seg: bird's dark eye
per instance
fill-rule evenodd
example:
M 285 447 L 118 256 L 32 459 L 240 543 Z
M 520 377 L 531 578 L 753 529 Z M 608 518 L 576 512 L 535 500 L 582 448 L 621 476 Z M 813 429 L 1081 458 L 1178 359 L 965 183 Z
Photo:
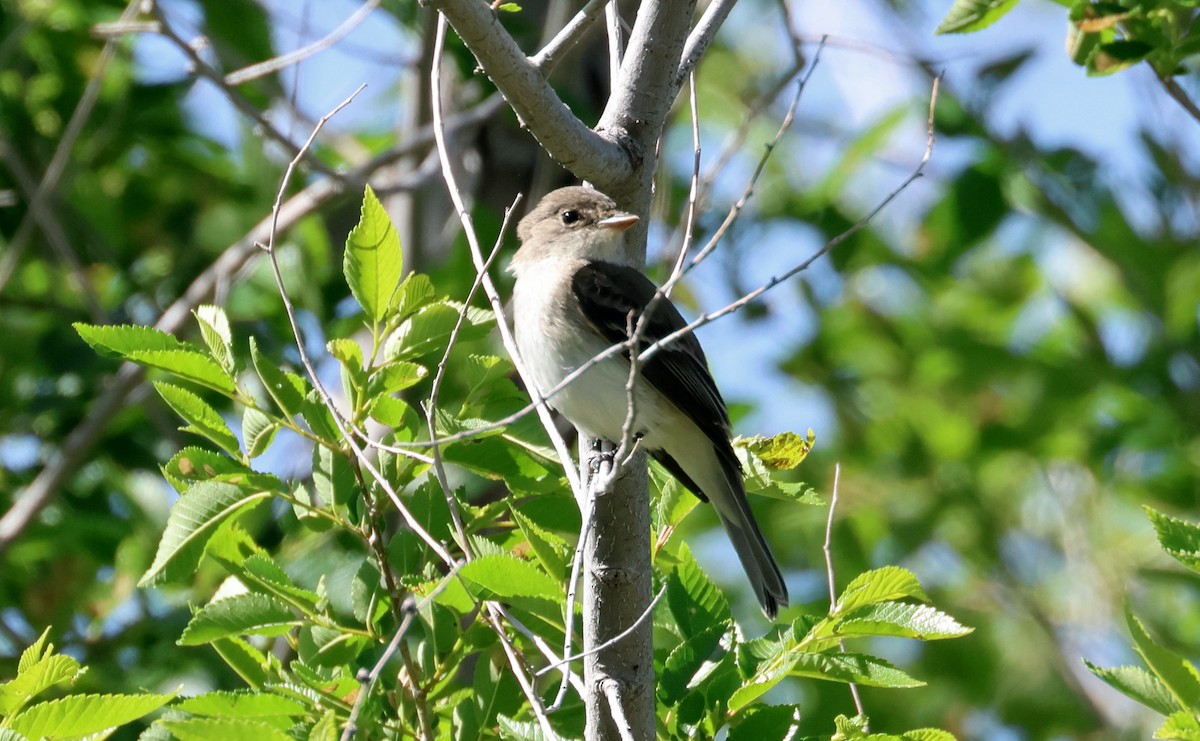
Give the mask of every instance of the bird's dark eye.
M 578 222 L 583 218 L 579 211 L 572 209 L 568 209 L 561 212 L 560 217 L 563 224 L 569 226 Z

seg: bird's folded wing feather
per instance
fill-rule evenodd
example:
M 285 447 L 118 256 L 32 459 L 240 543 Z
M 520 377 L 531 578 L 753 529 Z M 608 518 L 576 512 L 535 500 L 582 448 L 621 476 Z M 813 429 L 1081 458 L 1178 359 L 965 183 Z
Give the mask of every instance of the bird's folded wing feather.
M 719 449 L 729 446 L 730 423 L 724 402 L 708 370 L 704 353 L 694 335 L 688 332 L 660 349 L 640 367 L 641 376 L 694 422 Z M 613 344 L 626 341 L 631 330 L 636 327 L 658 290 L 649 279 L 633 268 L 600 261 L 592 261 L 579 268 L 572 278 L 572 288 L 585 317 L 598 334 Z M 654 302 L 643 328 L 641 347 L 646 347 L 685 326 L 686 322 L 671 302 L 664 297 Z

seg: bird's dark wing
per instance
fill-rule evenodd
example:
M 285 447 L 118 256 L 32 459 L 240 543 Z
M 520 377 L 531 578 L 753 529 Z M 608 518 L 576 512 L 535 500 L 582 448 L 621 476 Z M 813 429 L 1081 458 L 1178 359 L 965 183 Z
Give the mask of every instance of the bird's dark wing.
M 694 335 L 687 333 L 660 349 L 639 369 L 643 377 L 696 424 L 721 452 L 729 448 L 730 423 L 724 402 L 708 370 L 704 353 Z M 627 341 L 631 327 L 635 328 L 658 290 L 649 279 L 633 268 L 600 261 L 591 261 L 579 268 L 572 277 L 572 289 L 585 317 L 600 335 L 613 344 Z M 661 297 L 653 306 L 644 326 L 642 348 L 647 346 L 686 326 L 686 322 L 669 300 Z

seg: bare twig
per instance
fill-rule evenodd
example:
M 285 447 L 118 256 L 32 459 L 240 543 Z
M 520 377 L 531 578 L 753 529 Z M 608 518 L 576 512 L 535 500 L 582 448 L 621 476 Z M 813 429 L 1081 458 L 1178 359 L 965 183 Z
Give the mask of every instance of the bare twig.
M 632 171 L 630 159 L 620 146 L 598 134 L 576 117 L 549 84 L 541 70 L 526 57 L 514 40 L 501 25 L 489 5 L 475 0 L 428 0 L 431 6 L 442 12 L 533 135 L 558 162 L 585 179 L 629 177 Z
M 542 50 L 529 59 L 534 65 L 547 72 L 555 66 L 563 54 L 573 46 L 596 18 L 603 12 L 609 0 L 589 0 Z
M 735 4 L 737 0 L 714 0 L 707 7 L 686 41 L 681 61 L 675 73 L 675 87 L 680 87 L 689 74 L 693 73 L 697 65 Z
M 381 0 L 368 0 L 330 33 L 313 43 L 285 54 L 248 66 L 225 75 L 224 81 L 227 86 L 237 86 L 244 83 L 275 72 L 302 61 L 331 47 L 357 27 L 372 12 L 380 5 Z
M 827 519 L 823 549 L 825 559 L 827 582 L 830 600 L 830 614 L 837 612 L 837 598 L 836 583 L 832 552 L 832 534 L 834 518 L 839 496 L 840 470 L 840 464 L 835 464 L 835 472 Z M 867 718 L 857 684 L 850 681 L 849 688 L 859 717 Z M 841 652 L 846 654 L 846 649 L 843 641 L 839 639 L 838 644 Z
M 913 172 L 891 191 L 869 212 L 858 221 L 831 239 L 811 256 L 715 312 L 701 314 L 696 319 L 645 348 L 641 353 L 641 360 L 645 362 L 663 347 L 675 341 L 680 337 L 725 315 L 738 310 L 768 291 L 808 268 L 817 260 L 866 226 L 901 193 L 913 182 L 923 175 L 924 169 L 932 154 L 934 142 L 933 118 L 940 78 L 935 79 L 931 95 L 927 125 L 927 140 L 924 154 Z
M 374 480 L 387 495 L 410 528 L 452 569 L 456 562 L 443 545 L 436 540 L 411 513 L 394 488 L 355 441 L 349 430 L 350 426 L 324 387 L 305 349 L 304 339 L 279 266 L 275 246 L 279 210 L 283 194 L 297 165 L 325 123 L 334 115 L 351 102 L 365 86 L 364 84 L 320 120 L 310 136 L 289 164 L 281 184 L 272 213 L 272 227 L 265 247 L 301 361 L 315 390 L 330 413 L 338 431 L 363 469 L 367 470 Z
M 1200 108 L 1188 95 L 1173 77 L 1162 75 L 1155 73 L 1161 84 L 1170 97 L 1174 100 L 1196 121 L 1200 123 Z
M 624 639 L 652 614 L 655 607 L 665 594 L 666 586 L 664 585 L 644 611 L 635 622 L 621 632 L 602 643 L 578 654 L 565 657 L 537 671 L 535 676 L 541 676 L 561 666 L 587 657 L 605 649 Z
M 360 684 L 359 691 L 340 737 L 342 741 L 348 741 L 354 737 L 357 732 L 357 720 L 374 685 L 383 669 L 399 647 L 405 637 L 418 610 L 410 595 L 402 606 L 404 616 L 393 637 L 376 663 L 369 671 L 360 670 L 358 678 Z M 444 578 L 443 583 L 447 583 L 453 574 Z M 431 598 L 426 597 L 425 602 Z
M 217 86 L 238 111 L 253 121 L 267 137 L 283 147 L 286 152 L 294 157 L 306 151 L 300 148 L 268 119 L 264 112 L 256 107 L 236 90 L 226 82 L 224 75 L 205 61 L 194 44 L 190 43 L 179 35 L 168 22 L 159 4 L 152 4 L 152 12 L 160 25 L 161 35 L 173 43 L 188 59 L 194 71 Z M 307 157 L 307 164 L 328 177 L 340 179 L 342 175 L 322 162 L 316 157 Z

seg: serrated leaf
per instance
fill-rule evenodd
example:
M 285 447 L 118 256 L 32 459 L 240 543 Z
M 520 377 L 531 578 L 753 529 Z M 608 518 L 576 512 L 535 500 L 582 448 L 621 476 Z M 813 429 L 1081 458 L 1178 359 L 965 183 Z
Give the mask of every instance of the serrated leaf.
M 924 686 L 924 682 L 916 679 L 882 659 L 870 655 L 847 653 L 819 653 L 791 652 L 789 658 L 794 659 L 788 671 L 788 675 L 843 682 L 879 687 L 908 688 Z
M 307 737 L 307 741 L 337 741 L 340 737 L 340 728 L 337 713 L 331 709 L 326 712 L 311 728 Z
M 956 0 L 934 32 L 938 34 L 975 32 L 989 26 L 1015 7 L 1017 0 Z
M 241 452 L 238 440 L 219 413 L 199 396 L 184 388 L 164 382 L 154 381 L 153 386 L 169 407 L 188 424 L 182 430 L 199 435 L 209 440 L 233 456 L 240 456 Z
M 460 311 L 465 312 L 465 318 L 459 334 L 465 338 L 482 335 L 480 329 L 493 320 L 492 313 L 470 307 L 464 307 L 450 301 L 426 306 L 401 324 L 385 344 L 384 357 L 389 361 L 413 359 L 443 348 L 458 321 Z
M 0 716 L 14 714 L 30 700 L 46 690 L 58 685 L 73 682 L 85 671 L 74 657 L 53 653 L 54 646 L 47 641 L 51 629 L 47 627 L 36 641 L 23 651 L 18 663 L 17 676 L 5 683 L 0 683 Z
M 193 615 L 177 644 L 183 646 L 192 646 L 205 644 L 217 639 L 246 635 L 276 636 L 285 634 L 298 623 L 296 617 L 287 605 L 264 594 L 245 593 L 208 603 Z
M 402 271 L 402 255 L 399 237 L 387 213 L 371 188 L 367 185 L 362 205 L 360 220 L 347 237 L 343 266 L 345 276 L 350 290 L 371 321 L 376 324 L 383 318 L 399 285 Z
M 149 367 L 165 371 L 183 379 L 230 396 L 236 394 L 236 387 L 231 376 L 211 358 L 195 350 L 169 350 L 134 351 L 127 356 L 130 361 Z
M 201 335 L 212 357 L 225 372 L 232 376 L 236 371 L 236 365 L 233 352 L 231 328 L 227 316 L 221 307 L 213 305 L 200 305 L 192 312 L 200 327 Z
M 658 696 L 665 705 L 672 706 L 678 703 L 685 695 L 692 679 L 719 646 L 721 639 L 729 629 L 729 623 L 721 623 L 712 626 L 695 635 L 688 637 L 668 654 L 658 684 Z
M 198 715 L 210 715 L 245 718 L 265 716 L 286 716 L 291 717 L 303 715 L 307 712 L 306 706 L 292 699 L 269 693 L 242 691 L 214 691 L 184 699 L 174 705 L 175 709 Z
M 316 445 L 313 452 L 313 483 L 315 491 L 321 500 L 321 504 L 327 508 L 333 505 L 345 507 L 358 495 L 358 485 L 353 466 L 346 456 L 323 445 Z
M 1150 669 L 1163 683 L 1184 709 L 1188 709 L 1200 706 L 1200 677 L 1195 666 L 1189 661 L 1155 643 L 1139 619 L 1127 607 L 1126 612 L 1126 622 L 1134 642 L 1135 649 Z
M 191 483 L 210 480 L 216 480 L 234 484 L 246 488 L 255 488 L 267 490 L 283 490 L 283 483 L 274 475 L 255 471 L 227 455 L 195 446 L 188 446 L 179 451 L 163 467 L 163 473 L 179 491 L 185 490 Z
M 551 577 L 561 582 L 566 579 L 571 551 L 564 540 L 542 528 L 515 508 L 510 507 L 511 514 L 541 565 Z
M 934 640 L 958 637 L 971 633 L 973 629 L 961 625 L 955 619 L 931 606 L 897 602 L 886 602 L 865 606 L 846 613 L 835 624 L 836 635 L 843 638 L 874 636 L 893 636 L 927 640 Z
M 1177 711 L 1185 709 L 1158 678 L 1141 668 L 1134 666 L 1124 666 L 1109 668 L 1101 668 L 1084 659 L 1085 666 L 1096 676 L 1118 691 L 1163 715 L 1169 715 Z
M 257 457 L 266 451 L 269 447 L 279 429 L 279 425 L 265 414 L 248 406 L 243 413 L 242 427 L 247 456 L 252 459 Z
M 165 727 L 180 741 L 210 741 L 217 739 L 267 741 L 295 741 L 286 732 L 268 723 L 258 720 L 244 718 L 214 717 L 199 717 L 183 719 L 164 719 L 159 722 Z
M 368 379 L 368 394 L 372 396 L 387 395 L 401 391 L 417 384 L 428 375 L 428 371 L 425 367 L 418 364 L 400 361 L 388 363 L 378 368 Z
M 256 339 L 252 335 L 250 339 L 251 361 L 265 388 L 277 406 L 286 416 L 293 417 L 300 413 L 308 390 L 306 382 L 299 376 L 282 370 L 259 352 Z
M 760 664 L 751 678 L 731 694 L 728 703 L 729 714 L 733 714 L 745 707 L 774 687 L 787 676 L 792 667 L 797 663 L 798 659 L 796 653 L 781 653 Z
M 888 566 L 865 572 L 855 577 L 838 598 L 836 609 L 831 613 L 836 616 L 840 616 L 864 606 L 882 602 L 908 598 L 928 602 L 928 597 L 914 574 L 906 569 L 894 566 Z
M 683 546 L 680 550 L 681 563 L 674 569 L 668 578 L 667 599 L 671 614 L 685 637 L 695 635 L 731 620 L 731 610 L 728 602 L 695 561 L 687 547 Z
M 501 714 L 497 716 L 501 739 L 512 739 L 516 741 L 554 741 L 547 738 L 537 723 L 533 722 L 520 721 Z
M 1164 551 L 1182 564 L 1195 571 L 1200 571 L 1200 527 L 1184 520 L 1166 515 L 1148 507 L 1144 508 L 1155 529 L 1160 546 Z
M 431 280 L 427 275 L 418 273 L 410 273 L 404 278 L 392 299 L 389 311 L 398 319 L 402 319 L 433 301 L 436 295 Z
M 100 354 L 107 357 L 126 358 L 132 352 L 159 350 L 181 350 L 189 348 L 173 336 L 155 328 L 135 325 L 91 325 L 83 323 L 73 323 L 73 327 L 84 341 Z
M 173 507 L 153 562 L 139 582 L 142 587 L 158 585 L 191 576 L 198 564 L 206 543 L 221 524 L 271 496 L 271 491 L 248 491 L 235 485 L 223 482 L 208 481 L 195 484 L 183 493 Z
M 320 600 L 317 594 L 296 585 L 288 575 L 266 553 L 255 553 L 237 562 L 233 561 L 215 553 L 210 548 L 210 554 L 219 561 L 251 591 L 274 597 L 283 602 L 290 604 L 307 613 L 315 613 Z
M 252 688 L 258 689 L 273 679 L 278 679 L 278 661 L 273 654 L 261 652 L 243 639 L 235 637 L 213 641 L 210 645 L 218 653 L 228 666 Z
M 368 408 L 368 413 L 371 418 L 397 431 L 415 430 L 415 424 L 420 422 L 417 415 L 408 404 L 401 400 L 390 396 L 377 396 L 371 402 Z M 405 441 L 411 441 L 411 436 Z
M 1152 736 L 1156 739 L 1170 739 L 1178 741 L 1200 741 L 1200 722 L 1192 711 L 1178 711 L 1169 715 Z
M 485 555 L 468 562 L 459 571 L 458 575 L 477 599 L 488 600 L 527 597 L 555 600 L 560 596 L 561 584 L 529 562 L 508 555 Z
M 791 470 L 800 465 L 815 444 L 815 434 L 810 428 L 805 437 L 793 432 L 784 432 L 768 438 L 759 436 L 747 438 L 738 438 L 733 441 L 735 447 L 742 447 L 759 458 L 769 470 Z
M 796 737 L 801 719 L 800 707 L 795 705 L 776 705 L 772 706 L 756 706 L 747 710 L 741 719 L 731 726 L 726 741 L 760 741 L 764 739 L 788 739 Z
M 11 720 L 10 728 L 28 738 L 73 738 L 93 734 L 131 722 L 163 706 L 176 696 L 171 694 L 110 695 L 72 695 L 59 699 L 32 705 Z
M 355 373 L 361 373 L 363 369 L 363 355 L 362 348 L 355 340 L 348 338 L 336 338 L 327 342 L 326 350 L 344 366 Z

